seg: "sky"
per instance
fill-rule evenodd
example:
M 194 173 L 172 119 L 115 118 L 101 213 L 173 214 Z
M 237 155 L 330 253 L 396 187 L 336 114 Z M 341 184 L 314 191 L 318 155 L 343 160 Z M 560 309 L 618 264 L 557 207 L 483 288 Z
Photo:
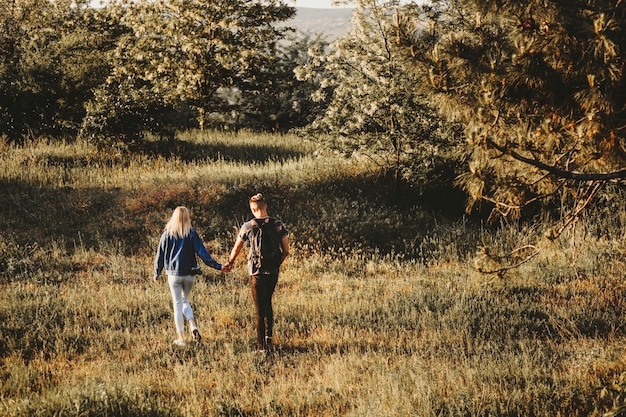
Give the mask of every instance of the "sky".
M 300 7 L 321 8 L 332 8 L 331 3 L 332 5 L 333 0 L 294 0 L 296 1 L 291 0 L 291 2 L 287 1 L 286 3 L 292 5 L 296 7 Z

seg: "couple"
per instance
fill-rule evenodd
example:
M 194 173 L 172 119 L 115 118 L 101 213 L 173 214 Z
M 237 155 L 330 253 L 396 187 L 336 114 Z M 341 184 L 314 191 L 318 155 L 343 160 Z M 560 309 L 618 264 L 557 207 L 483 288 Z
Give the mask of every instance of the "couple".
M 173 301 L 174 319 L 178 336 L 173 344 L 185 346 L 184 318 L 188 321 L 193 338 L 198 343 L 201 338 L 189 301 L 189 296 L 195 282 L 194 267 L 197 267 L 196 254 L 208 266 L 226 273 L 230 272 L 238 255 L 246 241 L 250 241 L 250 252 L 248 258 L 248 270 L 255 310 L 257 337 L 257 346 L 260 352 L 265 352 L 272 347 L 273 320 L 272 297 L 278 278 L 280 264 L 289 254 L 288 232 L 281 220 L 269 217 L 267 204 L 262 194 L 259 193 L 250 198 L 249 203 L 254 219 L 244 223 L 239 232 L 227 263 L 222 264 L 214 260 L 206 249 L 202 240 L 191 224 L 189 210 L 181 206 L 176 208 L 161 237 L 154 263 L 154 282 L 158 280 L 160 273 L 164 268 L 167 275 Z M 280 260 L 276 266 L 265 267 L 257 262 L 259 251 L 256 247 L 264 224 L 269 224 L 270 220 L 274 222 L 273 226 L 279 239 L 281 254 Z

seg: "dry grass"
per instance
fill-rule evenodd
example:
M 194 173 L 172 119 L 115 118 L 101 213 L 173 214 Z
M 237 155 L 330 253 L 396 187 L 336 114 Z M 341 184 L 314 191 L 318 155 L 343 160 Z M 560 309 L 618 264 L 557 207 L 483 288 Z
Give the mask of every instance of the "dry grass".
M 529 242 L 529 229 L 482 230 L 467 222 L 437 218 L 419 212 L 419 207 L 391 201 L 385 193 L 384 179 L 371 167 L 332 156 L 317 157 L 314 148 L 294 137 L 212 136 L 190 132 L 171 145 L 177 152 L 165 155 L 166 144 L 154 143 L 140 154 L 109 155 L 80 143 L 39 143 L 20 148 L 4 145 L 0 180 L 15 201 L 4 208 L 0 246 L 0 416 L 556 416 L 601 416 L 612 404 L 600 392 L 624 371 L 625 267 L 624 210 L 584 220 L 558 243 L 537 242 L 542 255 L 501 277 L 478 273 L 472 266 L 480 245 L 505 250 Z M 273 192 L 275 208 L 291 229 L 295 252 L 283 269 L 275 298 L 277 353 L 262 361 L 253 350 L 252 306 L 243 263 L 227 277 L 208 269 L 191 296 L 204 341 L 180 349 L 171 345 L 175 335 L 167 286 L 150 282 L 153 245 L 173 204 L 190 205 L 213 255 L 222 260 L 232 243 L 233 227 L 248 215 L 243 200 L 257 186 Z M 249 159 L 258 152 L 272 157 L 250 164 Z M 198 157 L 186 158 L 191 148 Z

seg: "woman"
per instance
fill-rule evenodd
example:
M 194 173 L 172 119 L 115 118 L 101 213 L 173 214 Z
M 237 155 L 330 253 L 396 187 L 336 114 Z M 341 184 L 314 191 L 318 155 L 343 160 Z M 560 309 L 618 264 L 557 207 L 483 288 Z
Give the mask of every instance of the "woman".
M 206 249 L 203 242 L 196 231 L 192 228 L 189 210 L 185 207 L 180 206 L 175 209 L 162 234 L 154 262 L 154 279 L 156 283 L 163 268 L 167 274 L 173 302 L 174 318 L 178 339 L 173 343 L 179 346 L 185 346 L 184 333 L 184 317 L 188 321 L 193 338 L 197 343 L 202 339 L 196 324 L 192 309 L 189 303 L 189 296 L 195 283 L 194 267 L 197 271 L 196 253 L 205 264 L 217 270 L 222 270 L 222 265 L 213 259 Z
M 249 205 L 254 218 L 242 225 L 228 261 L 225 265 L 226 271 L 230 271 L 239 253 L 243 247 L 245 241 L 250 242 L 250 250 L 248 258 L 248 270 L 256 317 L 257 345 L 259 352 L 265 353 L 272 348 L 273 326 L 273 315 L 272 298 L 278 279 L 280 265 L 289 254 L 289 245 L 288 232 L 281 220 L 269 217 L 267 204 L 262 194 L 259 193 L 249 199 Z M 268 265 L 263 262 L 259 246 L 260 238 L 264 233 L 263 244 L 271 242 L 267 236 L 270 232 L 274 232 L 275 240 L 280 252 L 276 261 Z M 264 229 L 266 225 L 274 230 Z

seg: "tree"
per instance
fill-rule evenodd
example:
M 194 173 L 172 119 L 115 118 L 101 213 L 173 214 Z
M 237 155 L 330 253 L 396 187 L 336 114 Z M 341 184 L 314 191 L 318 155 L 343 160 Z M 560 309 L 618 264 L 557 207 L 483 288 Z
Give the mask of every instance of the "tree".
M 350 31 L 343 37 L 331 44 L 330 51 L 318 49 L 312 51 L 312 62 L 301 67 L 298 74 L 301 79 L 311 79 L 318 76 L 320 87 L 314 96 L 320 101 L 328 101 L 328 106 L 324 114 L 313 122 L 309 130 L 332 134 L 332 146 L 338 147 L 348 154 L 361 154 L 392 170 L 396 180 L 396 185 L 405 182 L 423 189 L 438 183 L 446 183 L 450 185 L 456 172 L 456 162 L 453 156 L 459 143 L 458 136 L 453 125 L 443 123 L 428 104 L 426 98 L 416 90 L 415 85 L 423 82 L 407 65 L 411 64 L 396 41 L 399 1 L 358 0 Z
M 122 21 L 132 32 L 118 43 L 115 58 L 115 67 L 105 86 L 101 88 L 90 110 L 85 128 L 87 132 L 100 129 L 100 122 L 108 123 L 107 116 L 113 108 L 115 115 L 134 114 L 145 121 L 154 119 L 147 111 L 155 108 L 166 109 L 188 105 L 196 112 L 199 125 L 203 128 L 210 113 L 231 111 L 230 104 L 222 92 L 235 88 L 245 95 L 261 93 L 272 80 L 272 69 L 276 62 L 276 45 L 288 29 L 275 25 L 292 17 L 295 9 L 275 0 L 261 2 L 256 0 L 141 0 L 137 1 L 123 1 L 112 6 L 124 13 Z
M 421 10 L 421 19 L 430 23 L 425 30 L 409 17 L 399 21 L 398 32 L 407 57 L 413 60 L 415 72 L 423 77 L 429 90 L 428 94 L 446 118 L 463 122 L 471 154 L 469 170 L 457 180 L 469 194 L 469 209 L 482 201 L 493 205 L 493 214 L 517 219 L 533 207 L 542 207 L 543 213 L 566 202 L 572 202 L 574 216 L 589 202 L 607 181 L 626 179 L 626 88 L 624 77 L 626 42 L 626 3 L 620 0 L 435 0 Z
M 28 131 L 36 134 L 71 135 L 75 133 L 84 115 L 84 103 L 91 98 L 93 88 L 102 83 L 108 74 L 106 51 L 110 50 L 116 35 L 115 31 L 97 10 L 90 8 L 87 0 L 74 1 L 62 0 L 51 2 L 44 0 L 11 0 L 0 12 L 0 111 L 0 132 L 16 140 Z
M 244 127 L 254 127 L 270 131 L 285 132 L 293 128 L 300 128 L 310 123 L 319 111 L 319 105 L 310 97 L 317 88 L 317 84 L 311 80 L 298 80 L 295 74 L 297 68 L 310 62 L 308 51 L 312 49 L 324 49 L 328 44 L 321 35 L 313 36 L 309 34 L 294 33 L 286 36 L 283 42 L 278 43 L 276 51 L 276 64 L 271 68 L 272 74 L 268 79 L 264 89 L 255 94 L 239 95 L 239 99 L 236 103 L 239 112 L 245 115 L 249 121 Z

